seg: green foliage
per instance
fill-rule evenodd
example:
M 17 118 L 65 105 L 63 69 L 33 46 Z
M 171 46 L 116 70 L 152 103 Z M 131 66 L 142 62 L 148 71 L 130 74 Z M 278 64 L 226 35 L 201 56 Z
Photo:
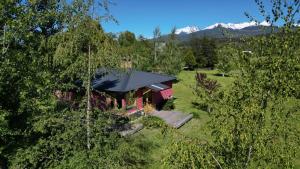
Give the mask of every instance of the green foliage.
M 198 68 L 207 67 L 214 68 L 214 67 L 217 62 L 217 53 L 216 48 L 217 50 L 216 41 L 213 39 L 209 39 L 205 37 L 205 38 L 200 39 L 196 38 L 191 39 L 189 45 L 192 49 L 194 53 L 195 59 L 196 57 L 197 66 Z
M 162 110 L 171 110 L 175 109 L 174 98 L 170 99 L 168 99 L 164 104 L 162 108 Z
M 88 61 L 91 61 L 92 75 L 97 67 L 119 67 L 122 56 L 131 59 L 134 68 L 150 71 L 156 71 L 177 75 L 184 63 L 183 50 L 177 42 L 174 29 L 167 42 L 161 42 L 159 29 L 155 30 L 153 41 L 135 37 L 132 33 L 126 32 L 116 41 L 114 36 L 106 34 L 99 23 L 104 17 L 94 15 L 94 10 L 103 9 L 108 13 L 108 1 L 79 0 L 73 1 L 38 1 L 27 0 L 23 1 L 1 1 L 0 34 L 1 45 L 0 74 L 0 168 L 8 167 L 13 168 L 143 168 L 148 162 L 149 144 L 135 140 L 120 137 L 112 128 L 117 122 L 115 117 L 110 113 L 94 111 L 91 115 L 91 129 L 90 138 L 91 148 L 87 149 L 86 114 L 86 97 L 77 98 L 80 104 L 74 109 L 59 104 L 53 94 L 56 89 L 67 91 L 71 89 L 75 91 L 83 90 L 73 83 L 78 79 L 82 80 L 86 91 L 90 89 L 88 83 L 91 79 L 88 75 Z M 220 167 L 225 168 L 292 168 L 295 154 L 299 149 L 299 130 L 295 124 L 299 123 L 299 64 L 299 29 L 291 29 L 298 13 L 295 7 L 299 6 L 299 0 L 292 3 L 274 1 L 273 18 L 268 14 L 264 15 L 267 21 L 283 20 L 285 26 L 279 34 L 248 39 L 245 48 L 254 54 L 242 53 L 241 49 L 229 50 L 228 55 L 238 56 L 237 64 L 240 70 L 240 76 L 236 81 L 232 89 L 219 98 L 213 106 L 211 125 L 213 144 L 203 142 L 199 139 L 195 140 L 185 139 L 173 142 L 165 164 L 171 168 L 191 168 L 195 167 L 212 168 Z M 190 44 L 198 66 L 213 67 L 216 62 L 215 51 L 216 45 L 214 41 L 209 39 L 201 39 Z M 143 122 L 147 128 L 167 128 L 163 121 L 148 116 Z M 256 0 L 262 13 L 266 13 L 262 3 Z M 178 108 L 184 107 L 189 98 Z M 113 18 L 108 14 L 105 18 Z M 92 58 L 88 58 L 89 50 Z M 208 94 L 209 90 L 202 90 Z
M 135 43 L 136 39 L 134 33 L 128 31 L 124 31 L 126 32 L 123 32 L 119 35 L 118 40 L 119 44 L 123 47 L 127 47 L 131 46 Z
M 136 39 L 134 33 L 128 32 L 130 31 L 125 31 L 120 34 L 118 38 L 118 42 L 120 46 L 120 52 L 119 52 L 122 59 L 123 64 L 122 62 L 124 68 L 129 68 L 126 66 L 131 66 L 134 59 L 140 59 L 134 57 L 136 52 L 135 53 L 136 47 Z M 126 64 L 130 64 L 131 65 L 126 65 Z
M 159 71 L 168 74 L 175 75 L 179 73 L 182 69 L 184 64 L 184 61 L 182 55 L 181 49 L 178 44 L 175 33 L 176 28 L 174 28 L 167 42 L 166 43 L 165 47 L 163 47 L 163 50 L 160 57 L 158 58 L 158 62 L 156 66 Z
M 299 1 L 290 2 L 272 1 L 273 5 L 272 16 L 266 15 L 266 20 L 272 23 L 277 22 L 279 18 L 285 22 L 284 27 L 280 28 L 280 33 L 267 36 L 251 38 L 247 40 L 245 48 L 249 49 L 253 52 L 245 52 L 241 49 L 233 51 L 232 55 L 238 56 L 238 61 L 239 75 L 231 89 L 219 97 L 213 105 L 213 109 L 209 126 L 212 138 L 212 142 L 204 145 L 205 154 L 212 154 L 212 158 L 205 158 L 204 153 L 194 148 L 200 143 L 187 142 L 183 143 L 184 149 L 176 147 L 170 154 L 171 158 L 167 159 L 167 163 L 175 163 L 173 159 L 185 161 L 195 161 L 199 163 L 206 160 L 208 162 L 202 164 L 201 168 L 293 168 L 296 154 L 299 150 L 300 144 L 299 127 L 294 124 L 299 124 L 299 102 L 298 98 L 299 94 L 299 71 L 296 70 L 299 63 L 299 58 L 297 51 L 300 45 L 298 40 L 300 37 L 299 29 L 291 29 L 294 22 L 294 14 L 299 14 Z M 259 5 L 261 10 L 265 13 L 264 4 L 260 1 L 256 1 Z M 199 154 L 196 158 L 185 154 Z M 181 163 L 172 166 L 175 167 L 181 167 Z M 291 99 L 294 104 L 288 104 Z M 179 144 L 181 142 L 175 142 L 173 145 Z M 182 153 L 173 153 L 182 150 Z
M 219 91 L 220 86 L 216 80 L 209 79 L 205 73 L 199 73 L 197 72 L 195 77 L 196 81 L 196 87 L 194 90 L 195 94 L 199 97 L 198 102 L 199 106 L 203 108 L 206 108 L 209 113 L 213 110 L 212 109 L 214 102 L 216 102 L 222 94 L 223 93 Z
M 225 74 L 229 73 L 233 68 L 234 67 L 235 59 L 237 59 L 238 56 L 235 55 L 238 54 L 236 47 L 230 46 L 231 45 L 226 45 L 219 49 L 217 53 L 218 55 L 218 62 L 216 66 L 221 72 L 223 77 Z
M 165 161 L 164 166 L 168 168 L 176 168 L 180 169 L 193 168 L 193 169 L 200 168 L 215 168 L 215 164 L 213 160 L 212 154 L 210 152 L 209 148 L 203 142 L 199 142 L 199 140 L 194 140 L 186 138 L 184 138 L 170 144 L 168 148 L 168 156 L 163 160 Z
M 0 145 L 0 168 L 99 168 L 108 166 L 104 168 L 137 168 L 146 163 L 140 147 L 132 146 L 130 141 L 124 139 L 114 132 L 110 131 L 110 127 L 114 124 L 113 117 L 102 112 L 96 112 L 91 119 L 91 141 L 92 145 L 90 150 L 86 149 L 87 136 L 86 132 L 85 109 L 79 109 L 85 106 L 85 97 L 78 98 L 79 106 L 71 111 L 69 107 L 59 106 L 53 93 L 57 90 L 67 91 L 71 89 L 75 91 L 75 80 L 81 79 L 85 88 L 90 80 L 87 76 L 88 55 L 89 47 L 91 47 L 92 73 L 99 67 L 119 67 L 117 43 L 112 37 L 104 33 L 99 22 L 93 14 L 93 8 L 99 9 L 98 3 L 106 11 L 109 3 L 105 1 L 66 1 L 50 1 L 0 1 L 0 7 L 3 12 L 0 22 L 1 55 L 0 60 Z
M 157 117 L 153 116 L 147 116 L 143 118 L 142 121 L 143 125 L 147 128 L 158 128 L 165 127 L 166 125 L 164 121 Z
M 70 31 L 59 34 L 51 39 L 51 44 L 56 47 L 53 60 L 54 60 L 55 70 L 57 70 L 59 74 L 59 79 L 60 85 L 68 83 L 73 82 L 78 79 L 84 80 L 85 84 L 88 80 L 87 78 L 88 56 L 88 46 L 91 45 L 91 52 L 92 72 L 94 73 L 96 68 L 103 67 L 117 67 L 119 63 L 119 60 L 116 48 L 114 42 L 109 37 L 105 35 L 102 29 L 99 24 L 95 21 L 88 19 L 80 22 L 78 26 Z
M 101 166 L 105 166 L 105 168 L 121 168 L 119 167 L 129 168 L 136 164 L 144 163 L 145 159 L 140 155 L 141 151 L 136 147 L 132 147 L 127 140 L 121 138 L 115 133 L 109 130 L 109 127 L 115 123 L 114 119 L 110 117 L 113 113 L 95 112 L 93 116 L 92 135 L 91 136 L 92 149 L 89 151 L 86 150 L 86 132 L 83 121 L 85 119 L 77 112 L 60 112 L 51 116 L 46 116 L 43 122 L 39 121 L 36 125 L 38 132 L 43 133 L 43 137 L 38 139 L 36 144 L 18 149 L 17 154 L 11 162 L 11 168 L 69 168 L 73 167 L 78 168 L 99 168 Z
M 154 40 L 148 40 L 141 36 L 137 40 L 133 33 L 127 31 L 120 34 L 118 41 L 120 46 L 120 50 L 118 52 L 121 58 L 122 58 L 123 66 L 127 68 L 130 67 L 140 70 L 152 72 L 158 72 L 175 75 L 181 71 L 184 64 L 184 61 L 182 57 L 183 52 L 178 43 L 176 39 L 175 33 L 175 29 L 173 29 L 173 33 L 166 42 L 161 41 L 161 36 L 160 29 L 156 28 L 154 31 Z
M 154 65 L 153 64 L 152 49 L 153 47 L 152 42 L 148 40 L 141 36 L 140 36 L 135 44 L 135 51 L 133 55 L 133 59 L 132 62 L 133 68 L 140 70 L 149 71 L 149 72 L 152 71 Z
M 196 59 L 195 57 L 192 49 L 188 48 L 188 50 L 187 48 L 184 54 L 184 61 L 186 66 L 190 69 L 194 69 L 197 64 Z

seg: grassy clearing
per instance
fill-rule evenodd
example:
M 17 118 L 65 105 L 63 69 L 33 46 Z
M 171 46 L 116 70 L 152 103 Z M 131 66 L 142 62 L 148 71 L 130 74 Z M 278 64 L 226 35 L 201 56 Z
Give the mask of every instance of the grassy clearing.
M 205 125 L 209 119 L 207 112 L 197 109 L 193 106 L 192 102 L 196 101 L 196 97 L 193 93 L 192 87 L 195 86 L 195 77 L 196 71 L 183 71 L 177 76 L 178 82 L 173 86 L 175 99 L 175 110 L 186 113 L 192 113 L 194 116 L 194 118 L 182 127 L 176 131 L 181 135 L 192 138 L 201 138 L 206 139 L 209 137 L 205 133 Z M 153 162 L 146 168 L 162 168 L 162 160 L 165 156 L 167 152 L 166 150 L 167 146 L 171 139 L 163 136 L 160 129 L 144 129 L 136 135 L 137 138 L 148 142 L 151 141 L 151 147 L 150 156 Z M 207 77 L 218 81 L 222 87 L 222 89 L 228 89 L 232 83 L 234 79 L 231 77 L 225 77 L 217 76 L 218 71 L 202 70 L 197 71 L 200 72 L 205 73 L 209 76 Z
M 197 115 L 201 116 L 198 118 L 204 118 L 207 114 L 201 110 L 197 109 L 193 106 L 192 102 L 196 101 L 196 97 L 193 93 L 193 87 L 195 86 L 196 80 L 195 82 L 195 77 L 196 71 L 183 71 L 178 75 L 177 79 L 179 82 L 173 85 L 174 93 L 174 95 L 176 99 L 175 102 L 175 109 L 182 112 L 191 113 L 197 116 Z M 215 70 L 198 70 L 198 72 L 205 73 L 207 74 L 209 79 L 217 80 L 221 86 L 221 88 L 225 90 L 229 89 L 234 79 L 235 78 L 229 77 L 225 77 L 217 76 L 218 72 Z
M 179 82 L 173 85 L 175 99 L 175 109 L 181 112 L 194 114 L 194 118 L 179 129 L 175 131 L 181 135 L 191 138 L 196 138 L 209 139 L 209 138 L 205 131 L 206 124 L 209 120 L 209 115 L 204 111 L 195 108 L 192 103 L 194 101 L 197 99 L 193 92 L 192 88 L 195 84 L 195 75 L 196 71 L 182 71 L 177 78 Z M 163 168 L 163 164 L 161 160 L 166 156 L 167 152 L 167 146 L 173 139 L 166 137 L 165 138 L 161 132 L 161 129 L 144 129 L 134 136 L 149 145 L 146 146 L 151 146 L 150 151 L 146 153 L 149 154 L 149 159 L 152 161 L 144 168 L 157 169 Z M 206 73 L 208 76 L 208 78 L 216 80 L 220 83 L 222 90 L 228 90 L 231 86 L 234 80 L 234 77 L 222 77 L 217 75 L 218 72 L 214 70 L 198 70 L 198 72 Z M 298 153 L 298 159 L 296 162 L 296 168 L 300 168 L 300 153 Z M 296 103 L 289 103 L 292 104 L 298 104 Z

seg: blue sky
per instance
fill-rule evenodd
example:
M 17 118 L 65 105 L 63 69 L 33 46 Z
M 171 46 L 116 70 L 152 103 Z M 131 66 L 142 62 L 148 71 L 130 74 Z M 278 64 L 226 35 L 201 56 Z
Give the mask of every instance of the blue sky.
M 263 19 L 258 14 L 257 6 L 253 0 L 111 0 L 116 4 L 111 6 L 110 5 L 111 14 L 118 20 L 119 24 L 111 22 L 103 22 L 102 25 L 106 32 L 113 32 L 115 33 L 127 30 L 133 32 L 137 35 L 142 35 L 146 37 L 152 37 L 152 33 L 155 27 L 159 26 L 163 34 L 168 34 L 175 25 L 178 28 L 184 27 L 190 25 L 195 25 L 203 28 L 218 22 L 230 23 L 237 23 L 249 21 L 249 19 L 243 13 L 247 12 L 261 20 Z

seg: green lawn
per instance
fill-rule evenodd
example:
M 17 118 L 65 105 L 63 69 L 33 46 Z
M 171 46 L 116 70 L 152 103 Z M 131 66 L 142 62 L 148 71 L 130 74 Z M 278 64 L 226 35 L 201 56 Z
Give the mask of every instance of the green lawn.
M 193 93 L 193 88 L 195 85 L 195 77 L 196 71 L 183 71 L 178 75 L 177 79 L 179 82 L 173 85 L 174 93 L 174 95 L 176 99 L 175 102 L 176 110 L 182 111 L 188 113 L 199 114 L 201 119 L 203 117 L 201 116 L 206 116 L 206 113 L 195 108 L 193 106 L 192 102 L 196 100 L 196 96 Z M 221 86 L 221 88 L 225 90 L 229 88 L 232 83 L 234 79 L 235 78 L 229 77 L 223 77 L 215 75 L 218 73 L 216 70 L 209 70 L 211 71 L 205 70 L 198 70 L 198 72 L 205 73 L 207 74 L 209 79 L 217 80 Z
M 173 85 L 175 101 L 175 109 L 181 112 L 194 114 L 194 118 L 182 127 L 176 131 L 181 135 L 192 138 L 196 138 L 209 139 L 208 135 L 205 132 L 206 123 L 208 122 L 209 118 L 207 112 L 197 109 L 193 106 L 192 102 L 196 100 L 196 96 L 193 94 L 193 90 L 192 88 L 195 84 L 195 75 L 196 71 L 183 71 L 177 76 L 178 82 Z M 144 143 L 151 146 L 150 151 L 147 153 L 151 162 L 144 168 L 156 169 L 163 168 L 162 166 L 163 164 L 161 160 L 166 156 L 167 151 L 166 149 L 168 144 L 172 139 L 163 136 L 160 129 L 144 129 L 138 133 L 134 137 L 146 142 Z M 206 73 L 210 79 L 217 80 L 221 86 L 221 90 L 228 90 L 234 81 L 234 77 L 223 77 L 215 75 L 219 72 L 214 70 L 198 70 L 198 72 Z M 296 168 L 300 168 L 300 153 L 299 157 L 296 163 Z
M 193 106 L 192 102 L 196 100 L 196 96 L 193 93 L 193 86 L 195 86 L 195 77 L 196 71 L 182 71 L 177 77 L 178 82 L 174 84 L 173 89 L 174 89 L 175 105 L 175 109 L 181 112 L 194 114 L 194 118 L 182 127 L 176 131 L 182 135 L 192 138 L 194 137 L 207 139 L 204 128 L 206 123 L 209 119 L 207 112 L 197 109 Z M 161 134 L 161 130 L 157 129 L 144 129 L 134 137 L 147 141 L 151 141 L 151 145 L 152 147 L 150 152 L 150 156 L 153 162 L 146 167 L 150 168 L 162 168 L 162 164 L 161 159 L 165 156 L 166 152 L 166 148 L 167 144 L 172 140 L 165 137 Z M 231 77 L 223 77 L 214 75 L 218 73 L 217 71 L 199 70 L 198 72 L 206 73 L 209 76 L 207 77 L 218 81 L 223 89 L 228 89 L 232 83 L 234 79 Z

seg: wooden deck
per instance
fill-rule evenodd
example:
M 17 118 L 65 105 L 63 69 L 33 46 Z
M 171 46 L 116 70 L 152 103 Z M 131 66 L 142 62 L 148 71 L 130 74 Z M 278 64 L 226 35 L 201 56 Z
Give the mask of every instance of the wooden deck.
M 179 128 L 192 119 L 193 115 L 191 114 L 187 114 L 175 111 L 156 111 L 151 114 L 152 115 L 158 117 L 162 119 L 169 125 L 175 128 Z

